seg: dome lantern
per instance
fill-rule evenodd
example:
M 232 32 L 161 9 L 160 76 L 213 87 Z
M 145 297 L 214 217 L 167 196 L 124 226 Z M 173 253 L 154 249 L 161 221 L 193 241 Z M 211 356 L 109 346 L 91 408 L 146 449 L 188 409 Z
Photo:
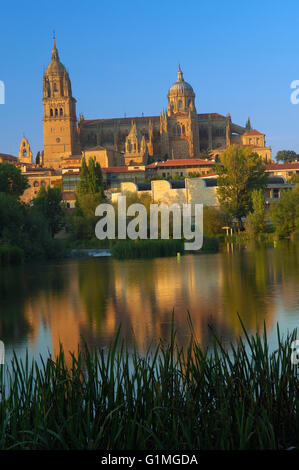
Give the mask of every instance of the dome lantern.
M 180 113 L 186 114 L 190 111 L 196 112 L 194 100 L 195 100 L 195 94 L 191 85 L 185 81 L 183 77 L 183 73 L 179 65 L 177 76 L 177 80 L 170 88 L 167 96 L 168 100 L 168 115 Z

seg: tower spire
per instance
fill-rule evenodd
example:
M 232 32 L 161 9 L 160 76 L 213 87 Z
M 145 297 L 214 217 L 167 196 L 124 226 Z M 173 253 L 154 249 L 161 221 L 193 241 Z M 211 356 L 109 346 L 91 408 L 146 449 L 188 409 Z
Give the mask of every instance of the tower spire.
M 57 60 L 59 61 L 58 51 L 56 47 L 56 43 L 55 30 L 53 30 L 53 41 L 52 56 L 52 60 Z
M 180 82 L 184 81 L 183 77 L 183 73 L 180 67 L 180 63 L 179 65 L 177 75 L 177 81 Z

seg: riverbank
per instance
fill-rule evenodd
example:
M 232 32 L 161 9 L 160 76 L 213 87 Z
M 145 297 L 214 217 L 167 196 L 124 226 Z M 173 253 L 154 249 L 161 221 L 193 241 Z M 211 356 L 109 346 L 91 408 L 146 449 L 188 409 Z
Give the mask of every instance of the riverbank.
M 3 366 L 0 382 L 1 391 L 5 390 L 0 403 L 1 438 L 0 449 L 135 449 L 171 449 L 180 451 L 187 449 L 286 449 L 292 447 L 298 448 L 299 437 L 298 420 L 299 415 L 298 378 L 298 369 L 291 361 L 291 343 L 296 335 L 290 335 L 282 342 L 278 331 L 279 349 L 270 354 L 266 335 L 248 336 L 244 329 L 245 341 L 239 340 L 229 354 L 215 336 L 214 347 L 209 355 L 192 337 L 188 348 L 182 349 L 176 346 L 176 336 L 173 329 L 168 345 L 160 344 L 154 353 L 138 354 L 137 349 L 132 353 L 128 353 L 125 345 L 120 343 L 118 331 L 112 346 L 91 352 L 87 347 L 72 357 L 70 368 L 66 367 L 66 358 L 62 348 L 56 358 L 48 358 L 40 368 L 34 360 L 30 366 L 15 356 L 6 383 Z

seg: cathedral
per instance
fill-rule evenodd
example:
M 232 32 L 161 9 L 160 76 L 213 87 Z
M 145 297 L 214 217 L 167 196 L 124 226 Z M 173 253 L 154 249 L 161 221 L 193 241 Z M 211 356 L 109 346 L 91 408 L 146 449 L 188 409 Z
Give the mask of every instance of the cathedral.
M 110 166 L 110 157 L 112 166 L 147 164 L 156 160 L 175 159 L 200 158 L 202 152 L 208 150 L 215 156 L 219 155 L 231 144 L 251 146 L 267 162 L 271 161 L 271 149 L 265 145 L 265 135 L 252 128 L 249 118 L 245 127 L 232 123 L 230 113 L 225 116 L 217 113 L 198 114 L 195 103 L 195 94 L 191 85 L 185 81 L 181 67 L 178 68 L 176 81 L 170 86 L 167 96 L 168 102 L 167 109 L 163 109 L 159 116 L 145 116 L 139 117 L 85 120 L 81 113 L 77 121 L 76 110 L 76 100 L 72 95 L 71 81 L 65 67 L 60 61 L 54 38 L 51 61 L 43 75 L 43 122 L 44 148 L 42 165 L 58 170 L 64 168 L 71 161 L 79 163 L 82 155 L 105 155 L 106 166 Z

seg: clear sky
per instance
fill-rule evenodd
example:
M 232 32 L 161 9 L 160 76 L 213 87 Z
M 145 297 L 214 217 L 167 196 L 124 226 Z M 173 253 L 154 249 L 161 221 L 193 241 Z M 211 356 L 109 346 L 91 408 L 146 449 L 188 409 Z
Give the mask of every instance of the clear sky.
M 2 2 L 0 18 L 0 80 L 5 81 L 6 103 L 0 106 L 0 152 L 16 155 L 23 133 L 29 140 L 34 155 L 43 147 L 42 126 L 42 72 L 50 61 L 52 44 L 52 32 L 55 28 L 57 46 L 61 60 L 69 71 L 74 96 L 77 100 L 77 115 L 81 111 L 86 119 L 125 116 L 158 115 L 167 104 L 167 90 L 175 80 L 179 62 L 185 78 L 195 89 L 197 113 L 217 112 L 225 115 L 230 111 L 233 122 L 244 125 L 249 115 L 253 126 L 266 134 L 266 142 L 273 148 L 273 157 L 278 149 L 291 149 L 299 152 L 299 106 L 290 103 L 290 83 L 299 78 L 299 45 L 298 32 L 299 2 L 295 0 L 226 1 L 180 0 L 76 1 L 26 1 Z

